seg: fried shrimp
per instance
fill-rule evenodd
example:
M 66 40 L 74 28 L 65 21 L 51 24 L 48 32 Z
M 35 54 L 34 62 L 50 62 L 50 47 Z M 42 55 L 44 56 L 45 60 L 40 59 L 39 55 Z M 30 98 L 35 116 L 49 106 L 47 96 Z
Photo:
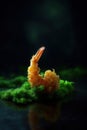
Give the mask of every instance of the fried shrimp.
M 31 87 L 37 86 L 35 87 L 37 87 L 41 85 L 43 85 L 44 86 L 46 91 L 49 92 L 51 92 L 57 89 L 58 87 L 59 89 L 59 84 L 60 78 L 59 80 L 59 75 L 56 74 L 54 68 L 53 71 L 49 70 L 45 71 L 44 76 L 40 75 L 40 68 L 38 67 L 38 63 L 45 49 L 45 47 L 41 47 L 36 53 L 37 54 L 33 55 L 30 61 L 30 66 L 28 68 L 28 81 L 31 85 Z

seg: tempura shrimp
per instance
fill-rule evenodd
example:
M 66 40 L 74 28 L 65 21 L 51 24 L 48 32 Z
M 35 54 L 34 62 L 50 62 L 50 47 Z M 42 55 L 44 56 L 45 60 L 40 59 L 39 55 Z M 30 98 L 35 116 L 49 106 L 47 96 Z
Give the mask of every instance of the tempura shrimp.
M 45 49 L 45 47 L 41 47 L 36 53 L 37 54 L 33 55 L 30 61 L 30 66 L 28 68 L 28 81 L 31 85 L 31 87 L 37 86 L 35 87 L 37 87 L 41 85 L 43 85 L 44 86 L 46 91 L 51 92 L 57 89 L 58 87 L 59 89 L 59 82 L 60 80 L 59 75 L 56 74 L 54 68 L 53 71 L 49 70 L 45 71 L 44 76 L 40 75 L 40 68 L 38 66 L 39 59 L 40 59 Z

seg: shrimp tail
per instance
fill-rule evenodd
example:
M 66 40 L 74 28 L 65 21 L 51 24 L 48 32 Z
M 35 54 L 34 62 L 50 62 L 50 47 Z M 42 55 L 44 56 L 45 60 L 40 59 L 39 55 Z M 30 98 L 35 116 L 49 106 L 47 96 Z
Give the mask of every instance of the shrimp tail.
M 33 57 L 34 57 L 34 61 L 37 63 L 40 59 L 45 49 L 45 47 L 44 46 L 40 48 Z

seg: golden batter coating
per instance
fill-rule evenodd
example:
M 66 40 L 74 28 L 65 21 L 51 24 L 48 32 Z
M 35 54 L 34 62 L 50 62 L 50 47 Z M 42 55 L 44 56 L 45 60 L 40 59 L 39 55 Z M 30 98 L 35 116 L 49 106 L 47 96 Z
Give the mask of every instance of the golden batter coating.
M 53 71 L 49 70 L 45 71 L 44 76 L 41 76 L 40 73 L 40 68 L 38 66 L 39 59 L 40 59 L 45 49 L 45 47 L 41 47 L 36 53 L 37 54 L 33 55 L 30 61 L 30 66 L 28 68 L 28 80 L 32 87 L 36 86 L 37 87 L 41 85 L 43 85 L 44 86 L 46 91 L 49 92 L 51 92 L 57 89 L 58 87 L 59 89 L 59 84 L 60 78 L 59 80 L 59 75 L 56 74 L 54 68 Z

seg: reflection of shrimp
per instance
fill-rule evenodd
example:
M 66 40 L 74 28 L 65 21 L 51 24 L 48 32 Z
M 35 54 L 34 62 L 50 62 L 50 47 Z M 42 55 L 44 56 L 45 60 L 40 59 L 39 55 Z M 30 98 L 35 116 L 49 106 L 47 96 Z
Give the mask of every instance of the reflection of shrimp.
M 38 105 L 38 103 L 30 105 L 29 109 L 28 118 L 29 125 L 31 128 L 31 130 L 47 130 L 48 127 L 47 127 L 50 123 L 50 126 L 55 126 L 55 125 L 58 121 L 60 119 L 61 113 L 61 104 L 62 106 L 61 102 L 56 103 L 58 104 L 48 104 L 50 105 L 45 104 L 41 104 L 39 103 Z M 43 122 L 44 120 L 46 124 L 49 124 L 47 125 L 43 126 L 42 122 L 45 123 Z
M 45 49 L 45 47 L 41 47 L 37 52 L 34 56 L 33 54 L 31 61 L 30 59 L 30 66 L 28 68 L 28 80 L 33 88 L 33 86 L 36 86 L 44 85 L 46 91 L 47 90 L 49 92 L 50 92 L 58 88 L 59 86 L 59 76 L 57 75 L 56 74 L 54 70 L 53 71 L 49 70 L 45 71 L 44 77 L 43 77 L 39 74 L 40 70 L 40 68 L 38 66 L 38 62 L 43 53 Z

